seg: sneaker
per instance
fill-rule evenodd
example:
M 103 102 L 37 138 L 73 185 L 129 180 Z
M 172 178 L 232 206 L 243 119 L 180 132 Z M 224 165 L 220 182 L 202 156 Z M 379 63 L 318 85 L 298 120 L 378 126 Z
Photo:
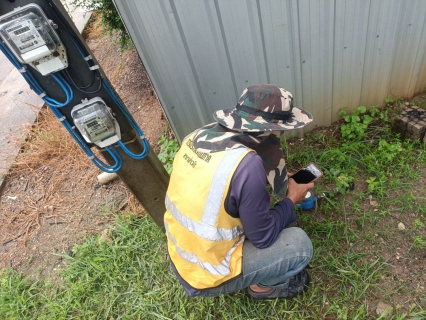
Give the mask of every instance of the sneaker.
M 248 293 L 255 299 L 269 299 L 280 298 L 291 299 L 302 293 L 307 290 L 310 281 L 310 277 L 306 270 L 302 270 L 301 272 L 290 278 L 289 283 L 285 285 L 281 286 L 273 287 L 270 291 L 263 293 L 253 291 L 249 286 L 247 289 Z

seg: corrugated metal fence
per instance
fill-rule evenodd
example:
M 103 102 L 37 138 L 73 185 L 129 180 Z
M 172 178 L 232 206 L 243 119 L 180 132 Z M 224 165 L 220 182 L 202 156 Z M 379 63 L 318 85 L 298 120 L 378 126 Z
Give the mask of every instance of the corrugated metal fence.
M 202 0 L 114 0 L 150 77 L 160 101 L 176 135 L 180 139 L 197 127 L 213 121 L 212 112 L 235 105 L 243 89 L 251 84 L 270 83 L 281 86 L 293 93 L 296 104 L 312 112 L 314 116 L 314 122 L 308 129 L 329 124 L 338 119 L 338 110 L 344 107 L 356 107 L 360 105 L 381 105 L 385 97 L 410 97 L 422 91 L 426 83 L 426 1 L 421 0 Z

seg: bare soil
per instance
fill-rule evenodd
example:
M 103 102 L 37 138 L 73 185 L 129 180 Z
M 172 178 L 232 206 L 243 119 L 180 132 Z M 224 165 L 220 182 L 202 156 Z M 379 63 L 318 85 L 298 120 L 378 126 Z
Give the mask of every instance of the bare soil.
M 107 185 L 98 185 L 97 175 L 102 172 L 96 168 L 62 127 L 48 108 L 42 108 L 35 123 L 30 127 L 23 128 L 26 139 L 22 146 L 21 151 L 11 168 L 0 199 L 0 268 L 11 267 L 26 274 L 55 276 L 55 271 L 63 266 L 63 255 L 71 253 L 72 246 L 83 241 L 86 236 L 99 233 L 111 223 L 114 212 L 131 211 L 143 215 L 143 209 L 119 179 Z M 114 35 L 103 33 L 99 15 L 94 15 L 83 34 L 90 48 L 116 91 L 146 135 L 153 149 L 157 151 L 157 142 L 165 129 L 165 118 L 145 70 L 135 49 L 123 51 Z

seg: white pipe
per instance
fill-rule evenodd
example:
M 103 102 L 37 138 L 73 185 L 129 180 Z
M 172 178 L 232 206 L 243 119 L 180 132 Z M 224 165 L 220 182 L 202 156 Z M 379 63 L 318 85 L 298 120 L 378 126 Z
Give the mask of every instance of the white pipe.
M 115 173 L 112 173 L 104 172 L 100 174 L 97 177 L 99 184 L 104 185 L 112 181 L 118 177 L 119 176 Z

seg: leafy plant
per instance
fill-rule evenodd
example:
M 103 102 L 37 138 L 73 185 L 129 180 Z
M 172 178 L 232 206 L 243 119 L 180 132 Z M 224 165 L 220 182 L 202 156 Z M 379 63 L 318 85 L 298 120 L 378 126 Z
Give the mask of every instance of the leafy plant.
M 388 104 L 393 104 L 394 102 L 393 98 L 391 97 L 386 97 L 384 100 L 385 103 Z
M 360 106 L 356 109 L 353 109 L 349 115 L 346 109 L 339 111 L 339 115 L 342 116 L 346 123 L 341 126 L 342 138 L 350 140 L 358 139 L 364 137 L 365 131 L 368 125 L 375 119 L 369 115 L 365 106 Z
M 366 180 L 366 181 L 368 185 L 368 190 L 369 192 L 373 192 L 377 190 L 380 185 L 380 181 L 378 181 L 377 182 L 376 177 L 371 177 L 367 179 Z
M 333 177 L 336 184 L 336 189 L 339 193 L 344 194 L 346 194 L 349 190 L 350 183 L 353 183 L 354 179 L 355 178 L 351 175 L 346 173 L 342 173 L 342 171 L 338 169 L 332 168 L 331 167 L 330 172 Z
M 375 119 L 373 120 L 378 120 L 378 119 L 388 122 L 390 121 L 388 111 L 388 109 L 380 109 L 376 106 L 372 106 L 369 110 L 370 115 Z
M 171 174 L 173 166 L 173 161 L 176 154 L 180 147 L 176 139 L 174 138 L 171 139 L 167 138 L 168 134 L 168 128 L 166 128 L 166 129 L 161 137 L 160 137 L 158 142 L 159 146 L 161 146 L 159 154 L 158 152 L 158 157 L 163 164 L 166 170 L 169 174 Z
M 111 33 L 115 31 L 119 32 L 120 43 L 123 49 L 131 46 L 132 44 L 131 40 L 124 25 L 118 12 L 114 4 L 113 0 L 73 0 L 72 3 L 74 6 L 78 6 L 90 11 L 95 11 L 99 12 L 102 16 L 102 23 L 105 27 L 107 31 Z
M 352 176 L 344 174 L 340 174 L 337 178 L 336 188 L 340 193 L 344 194 L 348 192 L 349 192 L 349 187 L 352 182 L 353 184 L 354 178 Z
M 380 161 L 388 163 L 392 163 L 404 149 L 403 148 L 401 142 L 397 141 L 396 141 L 391 144 L 384 140 L 380 140 L 379 143 L 376 156 L 381 159 L 380 160 Z

